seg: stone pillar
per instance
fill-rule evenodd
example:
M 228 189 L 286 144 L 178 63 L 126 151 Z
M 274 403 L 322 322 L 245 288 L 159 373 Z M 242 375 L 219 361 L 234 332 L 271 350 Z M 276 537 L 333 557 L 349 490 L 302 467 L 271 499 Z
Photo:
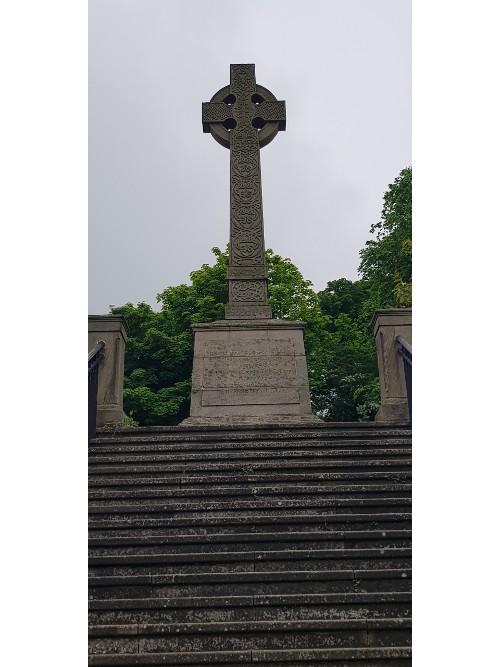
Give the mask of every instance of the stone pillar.
M 401 308 L 399 309 L 385 309 L 376 311 L 372 320 L 373 329 L 376 345 L 380 384 L 381 404 L 374 421 L 381 422 L 394 423 L 409 422 L 409 414 L 403 364 L 401 356 L 397 350 L 396 337 L 401 335 L 411 346 L 412 340 L 412 308 Z
M 124 354 L 127 337 L 127 332 L 123 315 L 88 315 L 88 347 L 89 353 L 98 341 L 103 341 L 105 345 L 103 356 L 99 369 L 97 405 L 97 427 L 122 424 L 124 416 L 123 409 Z

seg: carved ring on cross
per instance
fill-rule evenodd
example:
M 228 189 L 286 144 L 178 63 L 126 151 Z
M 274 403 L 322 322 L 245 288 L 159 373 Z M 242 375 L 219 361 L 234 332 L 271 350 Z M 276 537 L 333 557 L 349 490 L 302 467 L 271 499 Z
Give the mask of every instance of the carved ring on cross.
M 204 132 L 210 132 L 214 139 L 224 147 L 230 148 L 230 130 L 227 129 L 221 121 L 213 122 L 204 119 L 203 126 Z M 278 121 L 266 121 L 262 128 L 258 132 L 259 147 L 262 148 L 271 142 L 275 137 L 279 130 L 285 130 L 285 120 Z M 277 99 L 268 89 L 261 85 L 256 84 L 254 97 L 256 98 L 256 105 L 255 118 L 259 119 L 258 105 L 263 102 L 275 102 L 280 104 Z M 214 103 L 224 103 L 228 104 L 228 109 L 227 120 L 232 119 L 231 108 L 231 99 L 230 86 L 225 86 L 218 91 L 211 99 L 209 104 Z

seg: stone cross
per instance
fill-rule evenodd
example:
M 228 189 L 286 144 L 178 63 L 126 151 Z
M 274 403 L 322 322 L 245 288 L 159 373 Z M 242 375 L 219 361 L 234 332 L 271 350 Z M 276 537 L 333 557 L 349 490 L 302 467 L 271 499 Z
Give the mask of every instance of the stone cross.
M 285 130 L 286 124 L 285 101 L 278 101 L 270 91 L 256 83 L 254 64 L 231 64 L 230 69 L 230 85 L 219 90 L 208 103 L 202 103 L 202 115 L 203 131 L 208 132 L 221 144 L 230 150 L 230 250 L 227 276 L 229 297 L 225 312 L 226 319 L 254 319 L 271 318 L 271 310 L 267 297 L 267 275 L 265 261 L 260 159 L 260 148 L 268 144 L 280 130 Z

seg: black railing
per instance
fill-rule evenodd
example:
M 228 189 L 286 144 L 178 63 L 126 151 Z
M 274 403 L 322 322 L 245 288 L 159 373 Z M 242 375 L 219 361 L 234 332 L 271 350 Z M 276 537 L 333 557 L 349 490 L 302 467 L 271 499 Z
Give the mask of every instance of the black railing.
M 96 433 L 97 401 L 99 366 L 102 359 L 105 345 L 103 341 L 98 341 L 94 348 L 88 353 L 88 436 L 89 440 L 95 437 Z
M 398 351 L 402 358 L 404 371 L 404 376 L 405 380 L 410 421 L 412 420 L 412 347 L 400 336 L 396 336 L 396 342 Z

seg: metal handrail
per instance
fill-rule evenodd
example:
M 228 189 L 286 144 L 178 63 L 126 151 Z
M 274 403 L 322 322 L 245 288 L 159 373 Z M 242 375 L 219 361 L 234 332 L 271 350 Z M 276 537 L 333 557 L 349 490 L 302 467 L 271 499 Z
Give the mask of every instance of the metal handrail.
M 100 362 L 101 352 L 105 348 L 105 343 L 102 341 L 98 341 L 92 350 L 88 354 L 88 362 L 89 372 L 93 368 L 94 364 Z
M 398 335 L 396 338 L 396 341 L 403 350 L 409 354 L 409 360 L 411 364 L 412 346 L 401 336 Z
M 102 360 L 105 343 L 102 341 L 98 341 L 92 350 L 88 353 L 88 436 L 89 440 L 95 437 L 96 433 L 97 403 L 98 385 L 99 366 Z
M 397 349 L 402 358 L 408 405 L 410 420 L 410 423 L 412 419 L 412 349 L 410 344 L 401 336 L 397 336 L 396 341 Z

